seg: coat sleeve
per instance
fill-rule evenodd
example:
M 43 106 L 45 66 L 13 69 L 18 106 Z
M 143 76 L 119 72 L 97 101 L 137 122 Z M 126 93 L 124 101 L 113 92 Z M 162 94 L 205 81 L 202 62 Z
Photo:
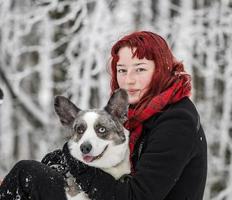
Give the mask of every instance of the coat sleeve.
M 98 200 L 132 200 L 136 199 L 151 200 L 151 199 L 160 200 L 164 199 L 165 197 L 173 187 L 177 181 L 186 165 L 189 161 L 194 147 L 194 136 L 196 132 L 196 123 L 193 117 L 188 111 L 181 109 L 176 109 L 163 113 L 157 120 L 151 133 L 149 133 L 147 144 L 137 164 L 135 171 L 135 175 L 127 182 L 123 183 L 115 179 L 111 176 L 100 170 L 92 169 L 87 172 L 80 175 L 78 179 L 81 184 L 86 190 L 89 195 L 89 197 Z
M 59 173 L 60 173 L 65 176 L 66 173 L 70 170 L 68 165 L 67 165 L 65 157 L 61 149 L 58 149 L 54 151 L 47 154 L 42 158 L 41 163 L 42 163 L 57 171 Z

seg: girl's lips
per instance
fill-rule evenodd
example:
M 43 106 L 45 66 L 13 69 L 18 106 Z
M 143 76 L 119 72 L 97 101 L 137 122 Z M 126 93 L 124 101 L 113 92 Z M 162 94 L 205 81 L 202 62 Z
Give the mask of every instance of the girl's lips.
M 140 90 L 127 90 L 128 94 L 132 94 L 130 95 L 134 94 Z

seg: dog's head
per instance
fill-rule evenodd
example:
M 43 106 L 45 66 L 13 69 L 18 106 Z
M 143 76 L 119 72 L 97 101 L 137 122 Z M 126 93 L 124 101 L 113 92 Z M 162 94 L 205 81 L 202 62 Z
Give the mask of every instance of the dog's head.
M 55 110 L 59 117 L 62 124 L 67 127 L 71 128 L 72 132 L 71 137 L 68 143 L 69 149 L 72 156 L 81 161 L 91 166 L 102 168 L 109 168 L 114 166 L 118 164 L 123 160 L 128 149 L 128 141 L 129 133 L 123 126 L 123 124 L 127 118 L 128 101 L 128 97 L 126 91 L 121 89 L 114 92 L 104 109 L 100 110 L 95 109 L 93 110 L 82 110 L 75 106 L 71 101 L 66 98 L 62 96 L 57 96 L 55 99 Z

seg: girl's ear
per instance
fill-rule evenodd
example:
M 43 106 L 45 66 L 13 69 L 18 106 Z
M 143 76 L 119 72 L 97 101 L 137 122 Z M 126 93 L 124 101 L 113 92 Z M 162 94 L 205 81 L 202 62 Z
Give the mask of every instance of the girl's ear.
M 129 105 L 127 92 L 123 89 L 117 89 L 112 95 L 109 100 L 106 106 L 105 105 L 105 110 L 110 114 L 116 117 L 123 123 L 127 120 L 127 116 L 128 108 Z
M 80 110 L 80 109 L 73 104 L 70 100 L 63 96 L 56 96 L 54 101 L 54 105 L 55 111 L 59 117 L 62 124 L 63 125 L 69 127 L 71 127 L 77 115 Z

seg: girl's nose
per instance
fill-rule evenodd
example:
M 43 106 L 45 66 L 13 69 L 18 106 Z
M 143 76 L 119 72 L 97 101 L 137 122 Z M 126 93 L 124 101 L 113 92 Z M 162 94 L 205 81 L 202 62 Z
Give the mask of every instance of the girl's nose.
M 135 81 L 135 77 L 132 71 L 128 71 L 127 75 L 126 76 L 126 84 L 133 84 L 137 81 Z

